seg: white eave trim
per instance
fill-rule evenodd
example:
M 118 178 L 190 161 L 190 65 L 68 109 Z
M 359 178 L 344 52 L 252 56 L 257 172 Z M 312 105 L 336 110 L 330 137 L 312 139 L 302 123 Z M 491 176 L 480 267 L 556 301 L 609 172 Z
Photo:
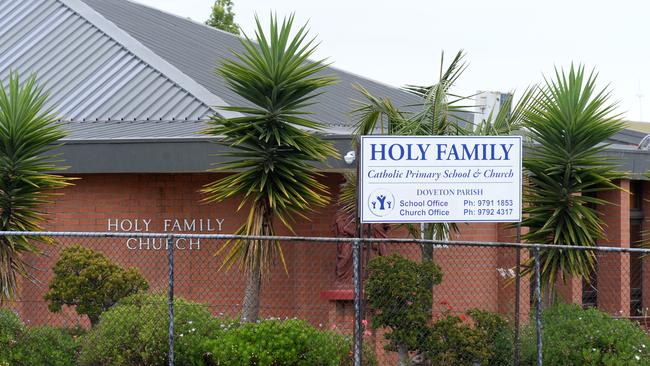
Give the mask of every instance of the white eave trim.
M 183 89 L 191 94 L 200 101 L 214 110 L 222 116 L 228 118 L 237 117 L 241 115 L 235 112 L 219 109 L 218 106 L 227 106 L 228 104 L 222 99 L 211 92 L 158 55 L 142 44 L 128 33 L 117 26 L 81 0 L 57 0 L 78 14 L 122 46 L 128 51 L 156 70 Z

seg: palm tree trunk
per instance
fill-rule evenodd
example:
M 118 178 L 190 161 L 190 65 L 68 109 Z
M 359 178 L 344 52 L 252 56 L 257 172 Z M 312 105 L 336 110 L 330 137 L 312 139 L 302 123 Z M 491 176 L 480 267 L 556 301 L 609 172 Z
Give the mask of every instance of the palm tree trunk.
M 557 299 L 557 284 L 549 284 L 546 288 L 542 287 L 542 295 L 541 293 L 542 301 L 542 309 L 546 309 L 551 307 L 556 303 Z
M 249 261 L 248 271 L 246 271 L 247 281 L 244 297 L 242 311 L 241 323 L 254 322 L 258 320 L 259 314 L 261 285 L 263 272 L 267 274 L 263 267 L 266 260 L 268 260 L 263 253 L 267 250 L 271 243 L 266 241 L 253 240 L 248 244 L 252 246 L 252 257 Z M 269 236 L 274 235 L 272 224 L 270 205 L 267 200 L 261 200 L 256 203 L 252 221 L 250 224 L 250 234 L 254 235 Z
M 434 244 L 422 244 L 421 248 L 422 262 L 433 262 L 434 258 Z M 433 223 L 429 223 L 421 225 L 422 229 L 422 239 L 431 240 L 435 239 L 435 228 Z M 424 305 L 426 311 L 431 312 L 433 308 L 433 295 L 434 279 L 430 278 L 425 280 L 428 280 L 427 287 L 430 291 L 428 298 Z
M 255 322 L 258 320 L 260 303 L 261 281 L 261 271 L 258 265 L 247 272 L 247 282 L 244 296 L 242 312 L 242 316 L 239 323 Z

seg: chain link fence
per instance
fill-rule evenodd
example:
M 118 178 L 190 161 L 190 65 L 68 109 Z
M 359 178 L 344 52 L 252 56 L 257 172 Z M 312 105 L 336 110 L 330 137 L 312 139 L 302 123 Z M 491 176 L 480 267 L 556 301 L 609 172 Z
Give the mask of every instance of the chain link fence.
M 224 265 L 231 239 L 269 240 L 265 237 L 134 233 L 37 233 L 54 237 L 57 245 L 42 247 L 43 255 L 27 255 L 33 281 L 22 281 L 18 299 L 2 306 L 12 310 L 28 328 L 50 326 L 64 329 L 75 339 L 75 365 L 114 365 L 334 364 L 339 365 L 473 365 L 650 364 L 649 322 L 650 287 L 649 249 L 600 247 L 592 248 L 476 242 L 442 242 L 425 240 L 276 237 L 282 247 L 283 259 L 276 257 L 268 272 L 263 272 L 259 295 L 259 321 L 243 326 L 241 316 L 250 276 L 237 265 Z M 594 270 L 588 279 L 570 276 L 545 285 L 536 275 L 546 270 L 544 256 L 586 252 L 594 257 Z M 4 236 L 38 235 L 34 233 L 0 233 Z M 296 357 L 294 363 L 277 357 Z

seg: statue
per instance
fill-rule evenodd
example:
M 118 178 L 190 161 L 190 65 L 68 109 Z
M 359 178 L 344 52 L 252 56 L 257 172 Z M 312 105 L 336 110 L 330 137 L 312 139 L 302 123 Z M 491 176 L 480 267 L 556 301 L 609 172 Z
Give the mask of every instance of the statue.
M 337 247 L 336 274 L 336 279 L 335 283 L 336 287 L 344 287 L 348 288 L 352 286 L 353 272 L 353 251 L 351 242 L 338 242 Z M 334 232 L 337 237 L 348 237 L 352 238 L 357 237 L 357 224 L 354 216 L 339 210 L 336 216 L 336 221 L 334 227 Z M 367 224 L 363 225 L 364 235 L 368 236 L 368 227 L 371 227 L 370 237 L 375 238 L 386 238 L 390 230 L 390 225 L 386 224 Z M 385 243 L 364 243 L 364 261 L 369 260 L 369 257 L 376 255 L 382 256 L 386 254 Z

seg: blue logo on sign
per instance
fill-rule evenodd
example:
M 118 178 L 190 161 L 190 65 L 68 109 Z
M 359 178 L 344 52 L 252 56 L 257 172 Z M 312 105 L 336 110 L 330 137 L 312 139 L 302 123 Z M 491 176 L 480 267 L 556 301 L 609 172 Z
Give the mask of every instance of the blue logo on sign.
M 376 216 L 385 216 L 390 213 L 393 209 L 395 205 L 395 201 L 394 197 L 392 193 L 385 189 L 379 189 L 372 192 L 368 198 L 368 207 L 370 211 Z

